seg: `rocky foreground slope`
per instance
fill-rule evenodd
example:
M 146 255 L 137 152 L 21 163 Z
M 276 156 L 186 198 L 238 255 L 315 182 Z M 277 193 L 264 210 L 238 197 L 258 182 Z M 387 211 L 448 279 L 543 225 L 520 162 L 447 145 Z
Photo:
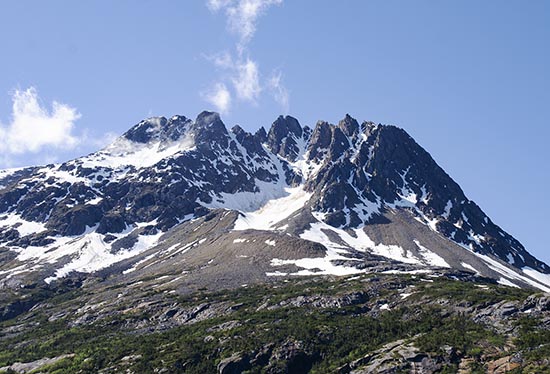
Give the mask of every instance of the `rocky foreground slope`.
M 105 280 L 80 280 L 73 277 L 66 279 L 54 289 L 47 285 L 2 294 L 4 308 L 0 325 L 0 372 L 81 373 L 338 373 L 550 373 L 550 295 L 499 285 L 487 278 L 480 278 L 467 273 L 445 270 L 433 276 L 390 275 L 328 276 L 297 278 L 268 285 L 243 286 L 221 292 L 200 291 L 185 296 L 177 295 L 171 277 L 141 280 L 137 282 L 113 284 Z M 35 307 L 14 317 L 22 303 L 21 294 Z

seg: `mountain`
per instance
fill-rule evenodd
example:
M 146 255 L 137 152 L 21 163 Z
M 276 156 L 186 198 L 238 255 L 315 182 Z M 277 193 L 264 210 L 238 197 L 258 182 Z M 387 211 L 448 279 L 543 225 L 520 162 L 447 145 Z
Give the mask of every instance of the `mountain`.
M 60 284 L 67 279 L 107 279 L 114 284 L 149 277 L 166 278 L 180 294 L 203 288 L 218 289 L 308 275 L 347 275 L 373 272 L 440 275 L 450 270 L 492 279 L 505 285 L 537 288 L 550 293 L 550 267 L 534 257 L 514 238 L 494 223 L 402 128 L 358 121 L 347 115 L 336 126 L 320 120 L 312 130 L 288 115 L 277 118 L 268 131 L 261 127 L 254 135 L 237 126 L 228 130 L 217 113 L 203 112 L 194 121 L 183 116 L 149 118 L 138 123 L 103 150 L 60 164 L 0 171 L 0 287 L 14 289 L 39 284 Z
M 216 113 L 202 112 L 194 121 L 182 116 L 149 118 L 140 122 L 107 147 L 89 155 L 60 164 L 0 171 L 0 373 L 305 373 L 359 374 L 364 373 L 547 373 L 550 362 L 550 295 L 550 270 L 547 265 L 531 256 L 517 240 L 496 225 L 406 132 L 396 127 L 357 121 L 348 115 L 336 125 L 321 121 L 312 129 L 287 116 L 277 118 L 268 131 L 262 127 L 253 135 L 236 126 L 229 131 Z

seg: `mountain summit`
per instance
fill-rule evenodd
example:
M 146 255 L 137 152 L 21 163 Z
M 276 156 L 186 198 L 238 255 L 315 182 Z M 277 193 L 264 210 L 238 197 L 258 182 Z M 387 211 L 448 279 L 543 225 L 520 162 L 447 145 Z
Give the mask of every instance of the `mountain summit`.
M 515 239 L 494 223 L 405 131 L 397 127 L 357 121 L 348 114 L 336 126 L 320 120 L 312 130 L 291 116 L 279 116 L 267 132 L 263 127 L 252 135 L 236 125 L 229 132 L 217 113 L 203 111 L 194 121 L 182 116 L 148 118 L 138 123 L 107 147 L 95 153 L 61 164 L 0 171 L 0 282 L 3 287 L 18 287 L 35 282 L 57 282 L 68 276 L 128 278 L 149 274 L 155 276 L 176 271 L 182 274 L 176 281 L 182 290 L 202 286 L 224 287 L 285 277 L 321 274 L 341 275 L 368 272 L 436 273 L 448 269 L 490 278 L 507 285 L 535 287 L 550 292 L 550 267 L 534 257 Z

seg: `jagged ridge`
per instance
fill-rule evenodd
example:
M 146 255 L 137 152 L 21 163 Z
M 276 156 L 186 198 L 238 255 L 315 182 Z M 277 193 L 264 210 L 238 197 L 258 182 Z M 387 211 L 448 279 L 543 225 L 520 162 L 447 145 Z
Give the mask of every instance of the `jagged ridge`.
M 418 222 L 452 243 L 434 256 L 451 251 L 468 251 L 492 258 L 488 272 L 504 273 L 505 279 L 523 284 L 525 275 L 535 275 L 543 280 L 550 268 L 529 254 L 520 243 L 493 223 L 474 202 L 467 199 L 461 189 L 405 131 L 396 127 L 364 122 L 360 124 L 348 114 L 337 126 L 321 121 L 314 128 L 302 127 L 294 117 L 280 116 L 267 132 L 262 128 L 253 135 L 236 126 L 228 131 L 217 113 L 203 112 L 194 121 L 182 116 L 150 118 L 137 124 L 104 150 L 58 165 L 7 171 L 0 173 L 0 210 L 0 244 L 17 252 L 9 252 L 1 272 L 13 278 L 20 263 L 32 266 L 58 262 L 54 279 L 74 271 L 90 272 L 139 255 L 158 243 L 163 233 L 209 214 L 212 209 L 222 208 L 243 211 L 249 229 L 265 229 L 319 242 L 334 252 L 329 262 L 342 261 L 346 269 L 362 270 L 353 249 L 393 258 L 392 251 L 398 251 L 401 260 L 428 265 L 448 265 L 448 261 L 428 261 L 416 227 L 409 239 L 383 238 L 388 233 L 382 227 L 397 225 L 396 212 L 404 212 L 404 222 Z M 269 217 L 259 214 L 274 211 L 266 208 L 270 202 L 290 204 L 292 208 Z M 521 279 L 507 273 L 523 268 L 541 273 L 521 274 Z M 454 260 L 451 266 L 469 270 L 468 264 Z M 250 224 L 252 216 L 261 221 L 271 220 L 268 225 Z M 382 236 L 373 242 L 365 233 Z M 476 271 L 486 273 L 485 269 L 477 267 Z

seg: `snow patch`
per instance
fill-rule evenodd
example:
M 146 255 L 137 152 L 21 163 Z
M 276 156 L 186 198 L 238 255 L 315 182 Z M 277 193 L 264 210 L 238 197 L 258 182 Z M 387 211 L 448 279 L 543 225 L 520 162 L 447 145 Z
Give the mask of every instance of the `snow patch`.
M 157 244 L 162 232 L 155 235 L 140 235 L 137 241 L 132 248 L 113 253 L 110 252 L 110 245 L 104 242 L 101 234 L 95 233 L 90 233 L 62 246 L 57 249 L 74 259 L 56 271 L 54 276 L 46 277 L 45 282 L 50 283 L 54 280 L 61 278 L 74 271 L 90 273 L 100 270 L 120 261 L 137 255 Z
M 335 228 L 327 224 L 322 221 L 324 214 L 314 211 L 313 216 L 319 221 L 314 223 L 310 224 L 310 228 L 300 235 L 301 238 L 319 243 L 337 253 L 348 253 L 347 249 L 354 249 L 358 251 L 364 252 L 368 251 L 374 254 L 406 263 L 415 264 L 421 264 L 420 260 L 411 253 L 398 246 L 394 245 L 375 244 L 361 227 L 352 230 L 353 236 L 348 232 L 342 229 Z M 331 231 L 341 239 L 342 243 L 336 243 L 329 239 L 326 233 Z
M 489 287 L 487 285 L 477 284 L 475 286 L 481 289 L 485 290 L 489 290 Z
M 347 275 L 361 273 L 366 271 L 351 266 L 341 265 L 335 265 L 333 261 L 347 261 L 355 259 L 347 256 L 351 250 L 364 252 L 368 251 L 375 254 L 405 263 L 416 264 L 423 263 L 411 253 L 396 245 L 387 245 L 374 243 L 362 228 L 352 229 L 351 233 L 342 229 L 335 228 L 327 224 L 322 221 L 324 213 L 314 212 L 313 215 L 318 221 L 310 224 L 310 228 L 304 231 L 300 236 L 300 238 L 322 244 L 327 249 L 325 257 L 307 258 L 295 260 L 288 260 L 272 259 L 271 266 L 279 266 L 291 264 L 304 269 L 292 274 L 293 275 L 329 274 L 336 275 Z M 333 232 L 335 238 L 339 238 L 338 243 L 330 239 L 328 233 Z
M 225 207 L 238 210 L 242 213 L 235 223 L 234 230 L 238 231 L 247 229 L 266 230 L 274 228 L 277 224 L 290 216 L 304 206 L 310 198 L 312 194 L 303 190 L 301 186 L 293 188 L 284 188 L 284 194 L 277 193 L 274 190 L 263 193 L 253 194 L 248 192 L 238 193 L 243 195 L 238 198 L 234 195 L 228 195 L 232 198 L 228 202 L 228 196 L 223 196 L 226 201 Z M 269 195 L 274 195 L 279 197 L 273 199 L 269 199 Z M 253 203 L 259 201 L 263 203 Z
M 29 221 L 25 220 L 19 215 L 15 213 L 9 213 L 0 217 L 0 229 L 6 230 L 9 228 L 15 228 L 19 233 L 21 237 L 42 232 L 47 230 L 44 223 Z
M 396 274 L 394 275 L 401 274 L 409 274 L 413 275 L 420 274 L 426 274 L 430 277 L 429 273 L 430 273 L 433 271 L 429 269 L 418 269 L 416 270 L 391 270 L 383 271 L 382 274 Z
M 550 287 L 550 274 L 545 274 L 533 269 L 528 267 L 524 267 L 523 269 L 522 267 L 522 272 L 528 276 L 545 285 Z
M 139 169 L 152 166 L 164 159 L 179 153 L 191 151 L 195 148 L 194 138 L 191 132 L 187 132 L 186 134 L 176 141 L 172 142 L 160 141 L 143 144 L 134 142 L 122 137 L 118 138 L 115 142 L 101 151 L 95 153 L 81 159 L 84 167 L 90 167 L 95 168 L 99 167 L 118 168 L 125 166 L 133 166 Z
M 296 260 L 292 260 L 272 259 L 271 266 L 295 265 L 296 266 L 304 269 L 290 275 L 299 275 L 303 276 L 310 275 L 347 275 L 360 273 L 365 271 L 352 267 L 335 265 L 330 261 L 347 258 L 329 253 L 326 257 L 310 258 L 304 258 Z
M 138 269 L 139 266 L 144 263 L 157 256 L 157 253 L 154 253 L 150 255 L 145 257 L 145 258 L 135 263 L 132 267 L 128 269 L 123 271 L 123 274 L 127 274 L 132 272 Z
M 450 200 L 448 200 L 444 209 L 444 212 L 442 216 L 444 219 L 448 219 L 450 215 L 450 212 L 453 206 L 452 201 Z
M 269 277 L 270 276 L 274 277 L 281 276 L 287 276 L 288 274 L 288 273 L 277 271 L 273 272 L 266 272 L 265 275 Z
M 545 292 L 550 292 L 550 285 L 536 278 L 536 276 L 532 276 L 529 274 L 533 274 L 534 270 L 529 268 L 523 270 L 523 273 L 528 276 L 524 276 L 509 268 L 503 264 L 496 260 L 486 255 L 480 254 L 481 253 L 471 252 L 475 255 L 483 260 L 491 269 L 509 279 L 521 281 L 541 290 Z M 545 280 L 544 276 L 542 279 Z
M 503 277 L 500 277 L 498 281 L 497 279 L 497 283 L 507 286 L 516 288 L 520 288 L 519 286 L 513 283 L 507 279 Z
M 460 263 L 463 268 L 470 270 L 474 272 L 479 275 L 480 275 L 480 272 L 477 270 L 472 266 L 471 265 L 464 262 L 462 262 Z
M 427 264 L 433 266 L 449 268 L 451 267 L 443 258 L 434 252 L 425 247 L 421 245 L 419 241 L 415 239 L 414 242 L 416 244 L 420 251 L 419 252 L 420 254 L 424 259 Z
M 86 205 L 97 205 L 104 199 L 101 197 L 97 197 L 93 199 L 88 201 L 87 203 L 86 201 Z

